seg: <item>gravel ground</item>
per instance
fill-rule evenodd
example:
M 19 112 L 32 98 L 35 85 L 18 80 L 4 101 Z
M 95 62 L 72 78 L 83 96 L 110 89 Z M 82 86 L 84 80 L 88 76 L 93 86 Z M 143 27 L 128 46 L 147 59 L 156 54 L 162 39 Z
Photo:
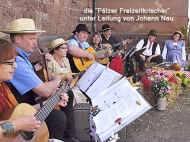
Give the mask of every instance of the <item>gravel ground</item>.
M 127 142 L 190 142 L 190 94 L 188 95 L 180 95 L 177 100 L 175 104 L 171 105 L 168 106 L 167 110 L 163 111 L 159 111 L 154 108 L 146 113 L 127 127 Z

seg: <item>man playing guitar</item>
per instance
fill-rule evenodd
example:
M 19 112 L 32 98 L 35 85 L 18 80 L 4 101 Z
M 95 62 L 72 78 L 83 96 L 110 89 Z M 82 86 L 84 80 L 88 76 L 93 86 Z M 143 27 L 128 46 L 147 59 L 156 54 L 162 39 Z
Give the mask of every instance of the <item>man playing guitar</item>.
M 19 103 L 28 103 L 32 105 L 36 103 L 35 97 L 40 96 L 48 98 L 52 95 L 53 95 L 55 91 L 59 86 L 59 84 L 61 80 L 61 78 L 57 78 L 51 81 L 46 82 L 42 82 L 41 80 L 36 74 L 30 61 L 29 62 L 29 57 L 34 50 L 37 46 L 37 42 L 38 34 L 45 31 L 39 30 L 37 29 L 35 23 L 33 19 L 25 18 L 19 18 L 21 19 L 16 19 L 10 22 L 7 27 L 7 28 L 1 31 L 8 34 L 10 34 L 11 41 L 13 45 L 16 49 L 17 53 L 16 59 L 17 67 L 14 74 L 12 79 L 10 80 L 9 84 L 16 98 Z M 64 112 L 62 111 L 57 110 L 53 110 L 47 118 L 46 121 L 49 130 L 50 138 L 55 138 L 60 140 L 64 140 L 64 134 L 65 128 L 64 124 L 66 124 L 66 117 Z M 68 101 L 68 96 L 64 93 L 61 98 L 59 105 L 63 106 L 63 107 L 67 105 L 66 101 L 63 100 L 67 99 Z
M 124 40 L 120 42 L 117 41 L 115 37 L 112 36 L 112 27 L 111 29 L 110 25 L 106 24 L 105 23 L 102 27 L 101 33 L 102 32 L 101 36 L 102 40 L 102 44 L 108 44 L 109 43 L 112 47 L 115 52 L 116 49 L 117 48 L 126 44 L 127 42 L 127 40 Z
M 73 31 L 73 36 L 69 39 L 68 44 L 69 48 L 68 49 L 69 56 L 68 57 L 70 61 L 71 67 L 72 72 L 77 72 L 82 71 L 76 67 L 76 62 L 73 61 L 73 57 L 78 57 L 79 59 L 84 58 L 88 59 L 89 60 L 94 60 L 94 55 L 90 53 L 87 51 L 86 51 L 90 46 L 87 41 L 88 37 L 89 32 L 90 33 L 86 25 L 84 24 L 79 24 L 75 27 L 77 28 Z

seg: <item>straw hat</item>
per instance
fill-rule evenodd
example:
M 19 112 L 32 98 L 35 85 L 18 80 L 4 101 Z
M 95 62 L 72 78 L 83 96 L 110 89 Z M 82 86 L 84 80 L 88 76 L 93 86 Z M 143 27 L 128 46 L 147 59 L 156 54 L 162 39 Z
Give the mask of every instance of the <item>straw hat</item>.
M 173 36 L 177 34 L 181 35 L 180 36 L 180 39 L 184 37 L 183 33 L 180 31 L 175 31 L 173 34 Z
M 33 19 L 25 18 L 22 18 L 14 20 L 7 25 L 6 29 L 0 31 L 8 34 L 15 33 L 37 33 L 46 32 L 41 30 L 36 29 L 36 27 Z
M 9 35 L 4 33 L 0 32 L 0 38 L 4 38 L 2 39 L 9 37 Z
M 66 44 L 68 42 L 66 41 L 62 38 L 58 38 L 56 39 L 51 41 L 49 47 L 47 47 L 51 50 L 52 50 L 59 46 L 63 44 Z

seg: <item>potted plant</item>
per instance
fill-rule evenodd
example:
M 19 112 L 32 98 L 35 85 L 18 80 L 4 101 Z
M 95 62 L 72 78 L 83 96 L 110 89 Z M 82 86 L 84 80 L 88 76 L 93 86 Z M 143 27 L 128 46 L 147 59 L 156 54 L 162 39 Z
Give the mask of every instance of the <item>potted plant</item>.
M 170 88 L 169 83 L 166 77 L 161 73 L 162 74 L 155 75 L 153 80 L 152 83 L 152 90 L 153 96 L 154 94 L 157 98 L 157 109 L 160 110 L 165 110 L 167 106 L 167 97 L 170 93 Z

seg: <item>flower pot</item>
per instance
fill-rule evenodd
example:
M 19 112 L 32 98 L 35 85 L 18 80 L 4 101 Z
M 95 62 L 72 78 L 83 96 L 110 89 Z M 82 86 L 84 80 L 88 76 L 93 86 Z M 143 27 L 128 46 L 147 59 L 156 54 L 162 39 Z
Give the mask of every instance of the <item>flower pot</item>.
M 157 103 L 157 109 L 160 110 L 166 110 L 167 105 L 167 101 L 166 97 L 162 97 L 164 98 L 158 98 Z

